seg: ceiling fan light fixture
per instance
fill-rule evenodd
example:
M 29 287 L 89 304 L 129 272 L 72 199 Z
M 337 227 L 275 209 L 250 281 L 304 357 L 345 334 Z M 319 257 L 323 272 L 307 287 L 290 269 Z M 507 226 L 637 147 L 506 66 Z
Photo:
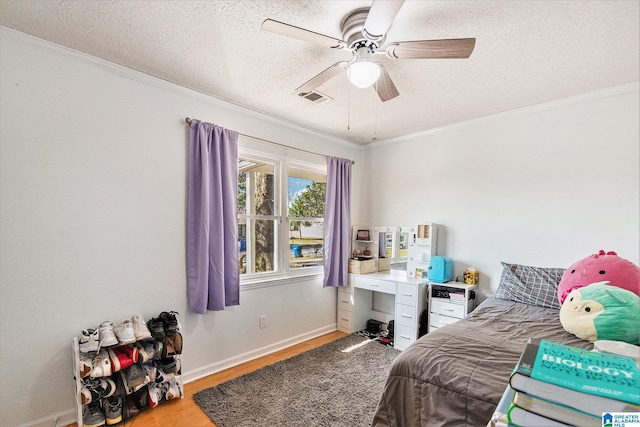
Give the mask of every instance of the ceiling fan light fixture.
M 362 60 L 352 63 L 347 70 L 348 78 L 352 84 L 359 88 L 367 88 L 376 82 L 380 75 L 380 69 L 378 65 L 368 60 Z
M 362 47 L 357 50 L 355 59 L 347 66 L 347 74 L 348 78 L 352 84 L 359 88 L 367 88 L 377 81 L 381 73 L 380 66 L 376 63 L 371 61 L 372 51 L 367 47 Z

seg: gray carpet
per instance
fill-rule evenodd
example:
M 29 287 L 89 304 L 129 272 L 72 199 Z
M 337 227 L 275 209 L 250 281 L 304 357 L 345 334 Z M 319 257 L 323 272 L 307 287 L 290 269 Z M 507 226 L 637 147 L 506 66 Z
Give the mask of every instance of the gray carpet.
M 400 351 L 368 339 L 353 335 L 349 335 L 338 340 L 208 389 L 195 393 L 194 400 L 218 427 L 253 427 L 257 426 L 282 427 L 341 426 L 350 427 L 370 425 L 389 370 L 394 359 L 399 355 Z

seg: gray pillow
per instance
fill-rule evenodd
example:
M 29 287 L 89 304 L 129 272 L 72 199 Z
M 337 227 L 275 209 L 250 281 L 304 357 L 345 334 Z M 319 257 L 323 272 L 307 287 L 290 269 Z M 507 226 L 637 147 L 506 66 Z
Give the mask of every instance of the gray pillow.
M 501 299 L 549 308 L 560 309 L 557 293 L 558 285 L 565 270 L 564 268 L 550 268 L 536 267 L 502 262 L 503 269 L 499 285 L 495 297 Z

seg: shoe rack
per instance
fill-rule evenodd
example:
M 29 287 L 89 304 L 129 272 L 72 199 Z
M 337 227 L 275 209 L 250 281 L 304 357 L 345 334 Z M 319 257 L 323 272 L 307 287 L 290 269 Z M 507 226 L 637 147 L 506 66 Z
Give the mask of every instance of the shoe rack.
M 176 312 L 162 312 L 159 316 L 142 323 L 149 336 L 127 344 L 120 342 L 109 347 L 101 346 L 97 352 L 81 352 L 81 339 L 86 339 L 83 335 L 74 337 L 72 341 L 73 371 L 78 427 L 123 425 L 134 418 L 138 413 L 179 397 L 183 399 L 184 393 L 181 372 L 182 337 L 180 323 Z M 111 360 L 111 356 L 120 353 L 137 354 L 136 360 L 130 366 L 123 369 L 116 369 L 121 362 Z M 128 370 L 134 368 L 145 373 L 143 383 L 131 388 L 127 383 Z M 110 375 L 101 375 L 101 369 L 93 370 L 96 366 L 93 362 L 100 363 L 97 356 L 102 350 L 106 350 L 109 357 L 109 364 L 111 372 L 103 367 Z M 110 385 L 107 396 L 90 392 L 91 383 L 97 382 Z M 170 334 L 165 330 L 161 317 L 169 313 L 175 321 Z M 113 401 L 121 401 L 120 412 L 114 411 Z M 85 420 L 85 414 L 91 411 L 95 413 Z M 111 407 L 111 417 L 107 416 L 108 407 Z M 90 372 L 88 365 L 89 360 L 93 360 Z M 98 343 L 104 338 L 99 333 Z M 87 396 L 91 396 L 90 401 L 85 403 Z M 105 420 L 100 420 L 100 410 Z M 147 352 L 143 349 L 154 349 Z

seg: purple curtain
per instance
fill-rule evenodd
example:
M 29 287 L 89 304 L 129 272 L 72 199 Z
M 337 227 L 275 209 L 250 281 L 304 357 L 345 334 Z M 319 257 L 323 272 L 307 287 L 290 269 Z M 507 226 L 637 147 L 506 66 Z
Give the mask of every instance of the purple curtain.
M 227 306 L 239 305 L 239 270 L 237 242 L 237 132 L 222 128 L 213 124 L 192 120 L 190 125 L 189 158 L 188 218 L 187 231 L 187 280 L 189 307 L 191 311 L 202 314 L 209 310 L 223 310 Z
M 335 287 L 342 286 L 347 286 L 349 250 L 350 244 L 350 232 L 351 173 L 352 164 L 351 160 L 332 157 L 327 157 L 327 179 L 324 224 L 324 272 L 323 287 L 331 286 Z

